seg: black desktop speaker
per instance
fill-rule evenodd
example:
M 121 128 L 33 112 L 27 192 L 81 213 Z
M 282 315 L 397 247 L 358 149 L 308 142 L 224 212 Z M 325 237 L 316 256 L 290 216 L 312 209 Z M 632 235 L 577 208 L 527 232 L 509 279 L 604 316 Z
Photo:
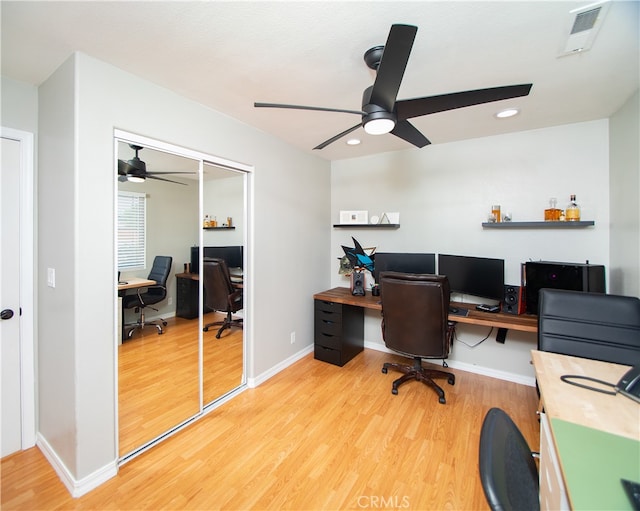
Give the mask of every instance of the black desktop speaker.
M 365 296 L 365 290 L 364 286 L 365 280 L 365 276 L 363 272 L 353 272 L 351 275 L 351 291 L 352 295 L 361 296 Z
M 504 293 L 502 309 L 503 314 L 504 313 L 517 315 L 525 313 L 525 304 L 524 289 L 522 286 L 508 285 L 504 285 Z
M 526 313 L 538 314 L 538 295 L 540 289 L 546 288 L 605 293 L 605 269 L 603 265 L 581 264 L 541 261 L 525 262 L 526 293 L 525 291 Z

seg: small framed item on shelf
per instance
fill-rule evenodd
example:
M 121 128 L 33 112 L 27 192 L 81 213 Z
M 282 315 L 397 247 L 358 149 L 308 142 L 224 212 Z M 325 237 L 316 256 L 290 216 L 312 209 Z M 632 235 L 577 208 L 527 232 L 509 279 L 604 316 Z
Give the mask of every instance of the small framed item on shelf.
M 340 210 L 340 224 L 368 224 L 368 211 L 352 211 Z

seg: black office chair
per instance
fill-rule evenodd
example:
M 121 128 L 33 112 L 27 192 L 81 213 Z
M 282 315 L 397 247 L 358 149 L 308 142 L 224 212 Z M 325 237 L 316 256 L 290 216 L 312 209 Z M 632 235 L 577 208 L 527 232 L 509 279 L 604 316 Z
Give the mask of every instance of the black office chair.
M 491 408 L 486 415 L 482 425 L 479 448 L 479 472 L 484 493 L 490 508 L 494 511 L 524 511 L 540 509 L 539 494 L 539 478 L 534 456 L 521 432 L 513 421 L 501 408 Z
M 382 308 L 382 332 L 384 341 L 387 347 L 404 355 L 413 357 L 414 364 L 385 363 L 381 371 L 386 374 L 389 368 L 405 373 L 402 377 L 393 382 L 392 393 L 397 395 L 399 385 L 413 379 L 421 381 L 435 390 L 442 404 L 446 403 L 445 394 L 441 387 L 435 383 L 434 378 L 447 378 L 449 384 L 455 385 L 455 374 L 422 366 L 422 358 L 446 359 L 449 355 L 454 325 L 447 320 L 449 308 L 450 290 L 447 276 L 413 274 L 394 272 L 381 272 L 379 276 Z
M 145 318 L 145 309 L 148 308 L 158 311 L 159 310 L 151 306 L 165 300 L 167 293 L 166 284 L 172 265 L 172 257 L 168 256 L 155 256 L 152 268 L 147 278 L 155 281 L 156 285 L 136 289 L 134 294 L 125 295 L 123 298 L 123 307 L 127 309 L 135 309 L 135 312 L 140 312 L 137 322 L 125 325 L 128 330 L 126 334 L 127 338 L 132 338 L 134 330 L 142 330 L 148 326 L 156 326 L 159 335 L 164 332 L 163 327 L 168 324 L 163 318 L 153 321 L 147 322 Z
M 628 365 L 640 365 L 640 299 L 633 297 L 544 288 L 539 291 L 538 340 L 538 350 Z
M 232 283 L 226 262 L 222 259 L 211 258 L 203 260 L 204 268 L 204 279 L 203 284 L 205 295 L 205 305 L 209 308 L 215 311 L 225 312 L 226 316 L 223 321 L 218 321 L 206 324 L 203 329 L 206 333 L 212 325 L 221 325 L 215 337 L 219 339 L 223 331 L 232 327 L 243 327 L 243 322 L 242 318 L 233 318 L 233 314 L 243 309 L 243 290 L 238 288 Z

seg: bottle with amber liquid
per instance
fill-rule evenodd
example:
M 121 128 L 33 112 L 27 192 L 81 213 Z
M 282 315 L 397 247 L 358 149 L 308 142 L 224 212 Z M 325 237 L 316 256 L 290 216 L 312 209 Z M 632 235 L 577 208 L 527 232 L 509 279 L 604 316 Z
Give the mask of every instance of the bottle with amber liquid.
M 566 208 L 565 213 L 565 221 L 580 221 L 581 214 L 579 205 L 576 202 L 576 198 L 575 194 L 570 196 L 570 201 Z
M 556 198 L 551 197 L 549 201 L 549 208 L 544 210 L 544 221 L 559 221 L 560 219 L 561 210 L 557 208 L 557 202 Z

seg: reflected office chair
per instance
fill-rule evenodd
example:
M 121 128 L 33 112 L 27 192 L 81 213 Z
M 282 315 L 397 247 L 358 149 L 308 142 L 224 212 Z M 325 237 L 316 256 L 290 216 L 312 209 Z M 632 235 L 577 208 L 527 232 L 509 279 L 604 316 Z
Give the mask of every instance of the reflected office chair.
M 127 329 L 127 338 L 131 338 L 135 330 L 143 330 L 148 326 L 156 326 L 159 335 L 164 332 L 163 327 L 168 324 L 163 318 L 153 321 L 147 322 L 145 318 L 145 309 L 148 308 L 157 311 L 159 310 L 151 306 L 165 300 L 167 293 L 166 284 L 172 265 L 172 257 L 168 256 L 155 256 L 152 268 L 147 278 L 155 281 L 156 285 L 146 287 L 138 288 L 134 294 L 125 295 L 123 298 L 123 307 L 126 309 L 133 309 L 140 314 L 137 322 L 125 325 Z
M 491 408 L 485 416 L 481 431 L 479 450 L 479 472 L 484 493 L 490 508 L 494 511 L 505 511 L 512 510 L 517 511 L 540 510 L 538 470 L 534 458 L 535 454 L 530 449 L 524 437 L 514 422 L 501 408 Z
M 382 332 L 384 341 L 387 347 L 406 356 L 412 357 L 414 361 L 413 366 L 396 363 L 385 363 L 381 371 L 386 374 L 389 368 L 402 372 L 403 376 L 393 382 L 392 393 L 397 395 L 399 385 L 410 380 L 418 380 L 433 388 L 438 395 L 440 404 L 446 403 L 445 394 L 441 387 L 435 383 L 434 378 L 446 378 L 451 385 L 455 385 L 455 374 L 422 366 L 422 359 L 446 359 L 449 355 L 454 326 L 448 319 L 450 292 L 448 280 L 446 276 L 392 272 L 381 272 L 379 276 L 382 307 Z
M 539 291 L 538 350 L 627 365 L 640 365 L 640 299 L 634 297 L 546 288 Z
M 243 309 L 243 290 L 235 287 L 232 282 L 226 262 L 222 259 L 216 259 L 212 258 L 203 260 L 204 270 L 204 280 L 203 284 L 205 295 L 205 306 L 216 311 L 227 313 L 223 321 L 218 321 L 206 324 L 203 328 L 203 331 L 207 332 L 211 326 L 221 325 L 215 337 L 219 339 L 223 331 L 232 327 L 243 327 L 242 318 L 234 318 L 233 314 Z

